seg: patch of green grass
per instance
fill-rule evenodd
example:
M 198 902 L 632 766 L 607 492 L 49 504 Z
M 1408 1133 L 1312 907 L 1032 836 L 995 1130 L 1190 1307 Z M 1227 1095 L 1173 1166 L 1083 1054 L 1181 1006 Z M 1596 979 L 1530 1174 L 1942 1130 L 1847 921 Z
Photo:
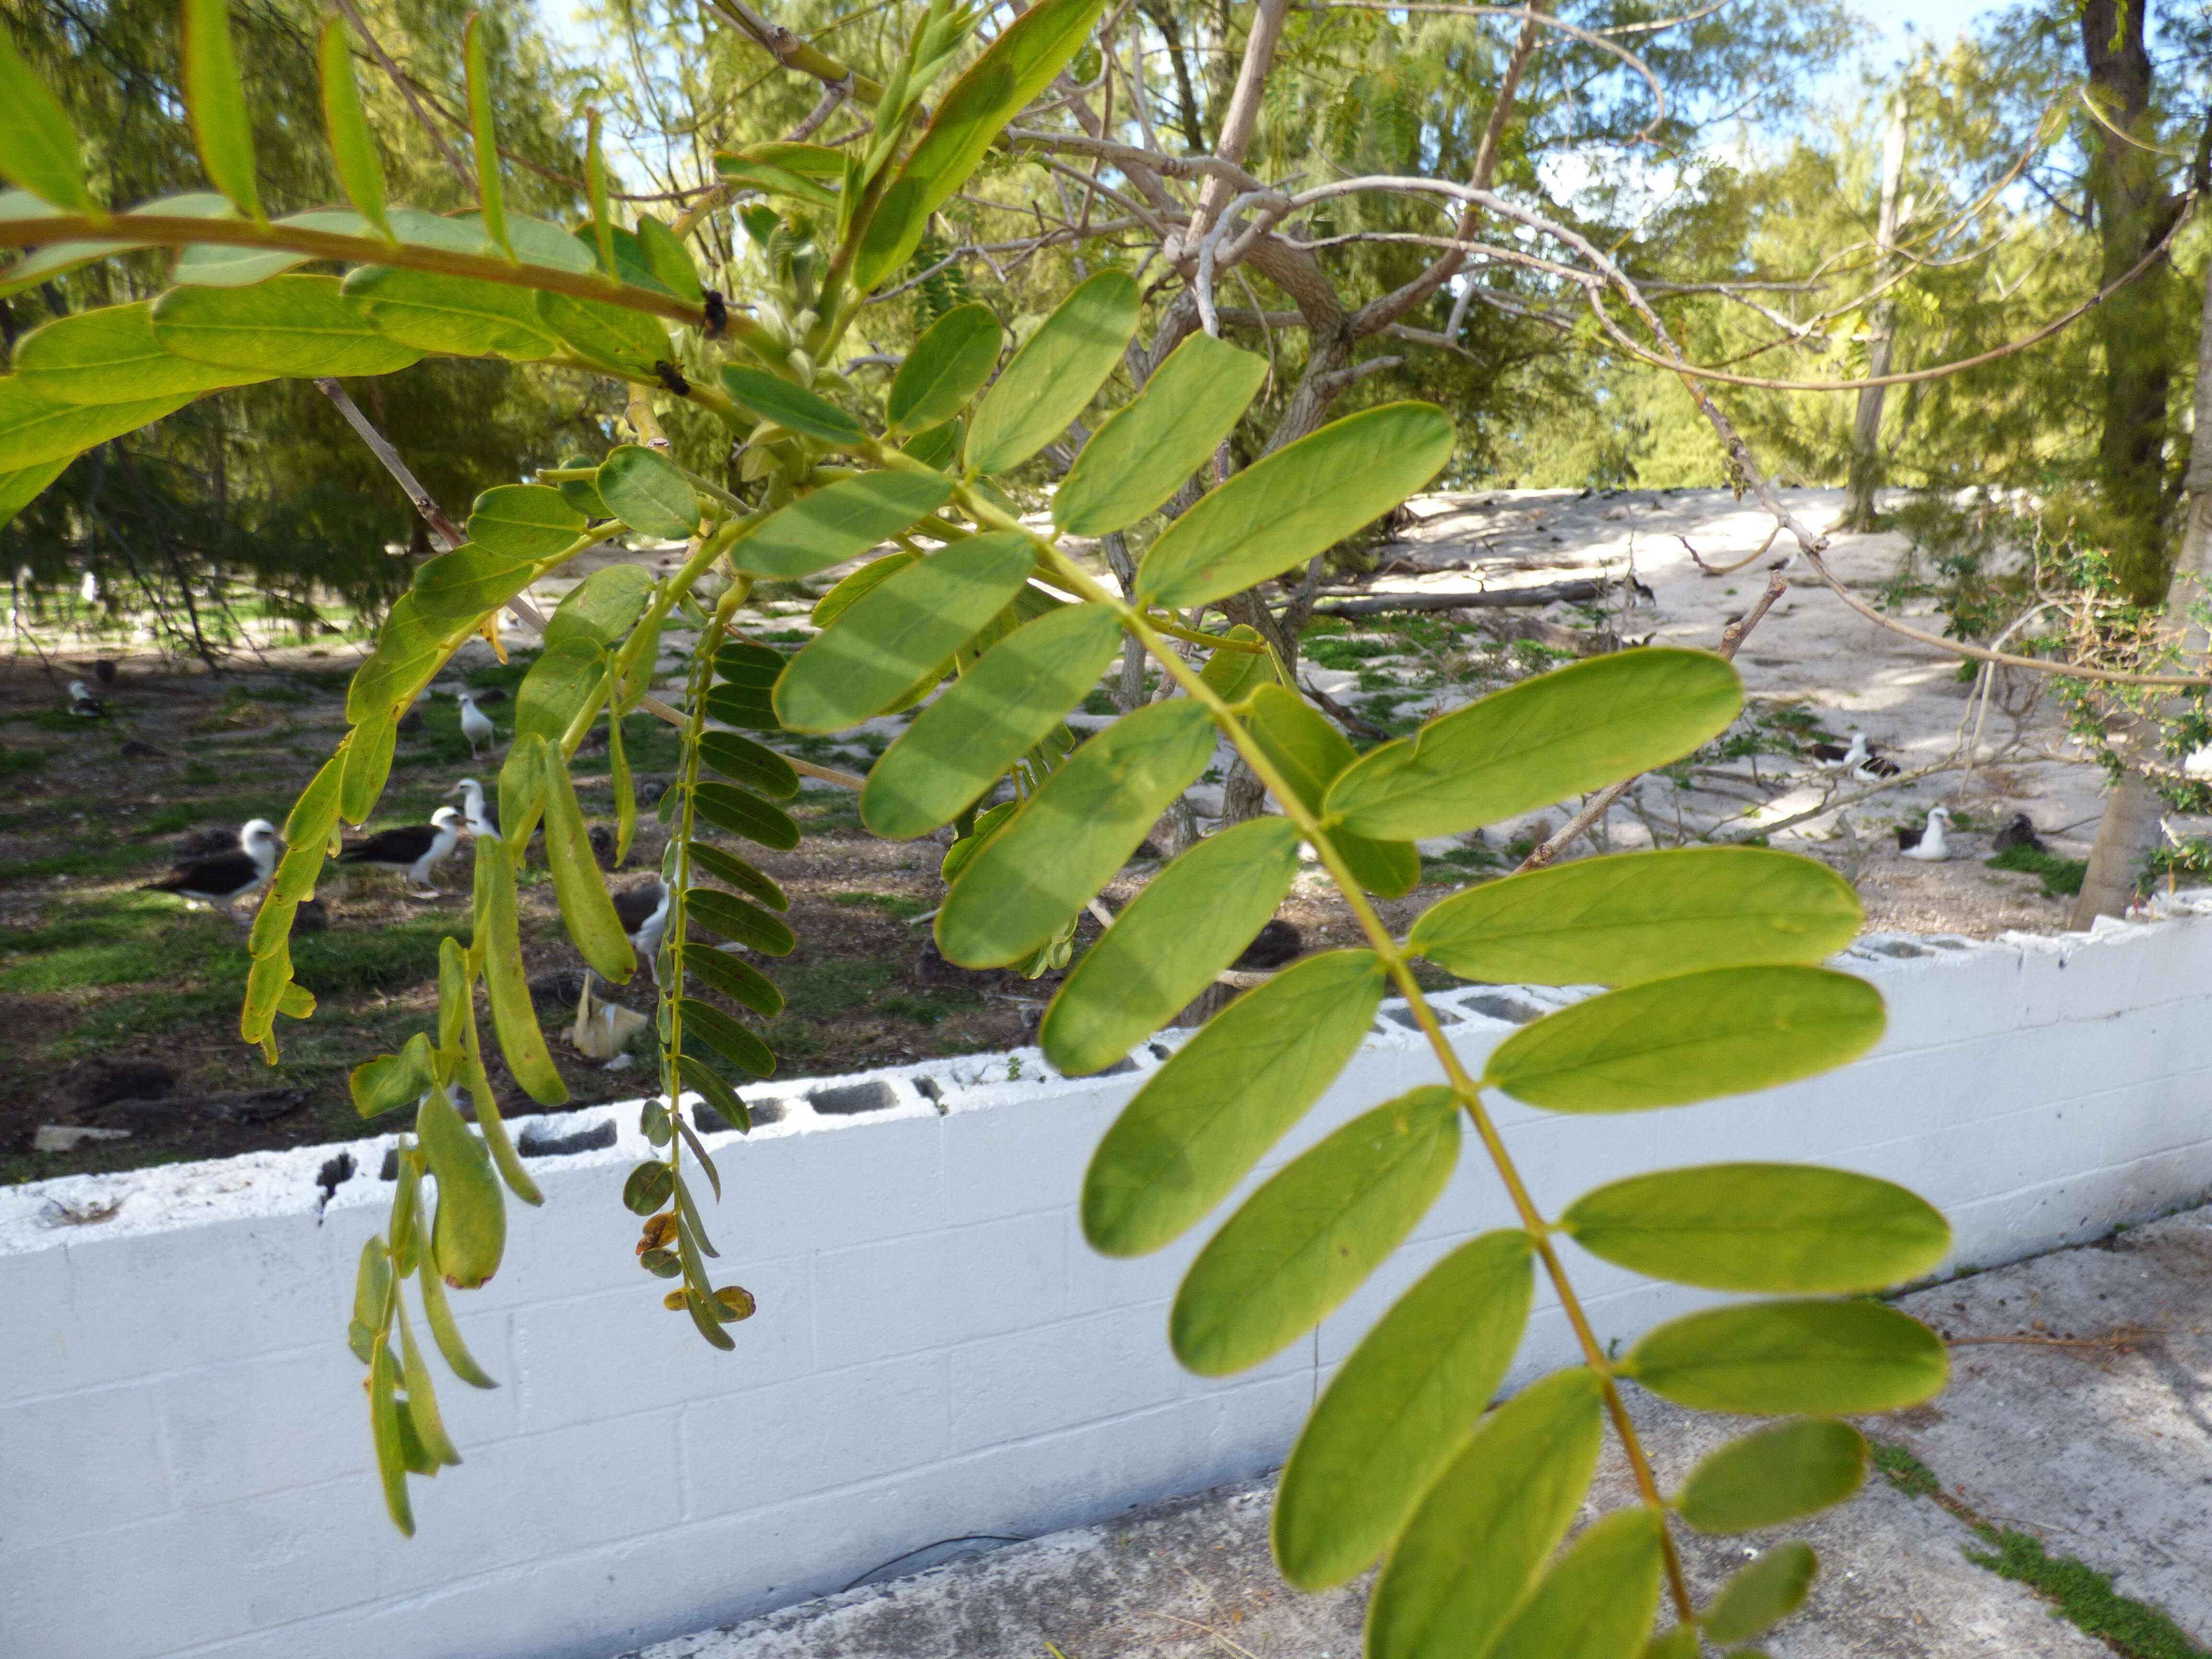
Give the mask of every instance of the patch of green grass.
M 751 636 L 757 642 L 773 644 L 803 644 L 811 641 L 815 635 L 811 630 L 793 629 L 758 633 Z
M 789 965 L 771 975 L 785 996 L 787 1017 L 793 1015 L 823 1018 L 849 1012 L 869 1005 L 876 994 L 890 981 L 895 970 L 890 963 L 823 959 Z
M 69 853 L 0 864 L 0 880 L 33 878 L 63 875 L 103 878 L 123 874 L 144 866 L 148 861 L 148 850 L 138 847 L 111 844 Z
M 2044 895 L 2053 897 L 2078 895 L 2087 869 L 2086 860 L 2067 860 L 2048 852 L 2027 847 L 2010 847 L 1985 860 L 1988 868 L 2031 872 L 2041 876 Z
M 182 781 L 188 786 L 208 787 L 222 783 L 226 776 L 222 769 L 204 761 L 196 760 L 188 764 L 182 777 Z
M 792 814 L 805 835 L 826 835 L 840 830 L 861 828 L 861 821 L 858 810 L 848 808 L 833 808 L 814 812 Z
M 2081 1630 L 2133 1659 L 2202 1659 L 2208 1652 L 2161 1609 L 2118 1593 L 2110 1577 L 2071 1557 L 2051 1558 L 2036 1540 L 2014 1529 L 1983 1524 L 1976 1527 L 1991 1551 L 1962 1550 L 1967 1559 L 2002 1577 L 2022 1583 L 2057 1605 L 2062 1615 Z
M 33 712 L 27 717 L 30 723 L 40 729 L 54 732 L 83 732 L 93 723 L 83 718 L 62 710 L 46 709 Z
M 1405 642 L 1390 639 L 1325 635 L 1318 638 L 1310 637 L 1301 641 L 1305 659 L 1321 667 L 1336 670 L 1353 669 L 1366 659 L 1404 653 Z
M 1876 1440 L 1870 1442 L 1871 1459 L 1876 1470 L 1894 1487 L 1911 1498 L 1936 1498 L 1941 1494 L 1941 1482 L 1932 1470 L 1902 1446 Z
M 391 925 L 304 935 L 292 941 L 291 952 L 295 979 L 318 995 L 334 995 L 422 984 L 436 979 L 440 939 L 450 933 L 466 939 L 468 919 L 464 912 L 436 912 Z
M 970 993 L 950 991 L 929 997 L 897 993 L 884 996 L 878 1005 L 882 1012 L 913 1020 L 925 1026 L 935 1026 L 957 1010 L 981 1006 L 981 999 Z
M 848 908 L 876 908 L 900 920 L 921 915 L 928 907 L 919 901 L 906 896 L 853 891 L 830 895 L 831 903 Z
M 19 775 L 35 770 L 44 766 L 47 757 L 45 750 L 26 750 L 0 751 L 0 778 Z

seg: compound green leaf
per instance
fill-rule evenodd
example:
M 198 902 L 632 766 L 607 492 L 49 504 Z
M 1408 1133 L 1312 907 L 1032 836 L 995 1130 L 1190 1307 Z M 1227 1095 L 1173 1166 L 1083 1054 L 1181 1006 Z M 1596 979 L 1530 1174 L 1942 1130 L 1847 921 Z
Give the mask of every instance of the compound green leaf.
M 470 542 L 450 552 L 435 556 L 417 568 L 412 591 L 418 613 L 431 620 L 453 622 L 474 618 L 501 607 L 530 584 L 539 567 L 532 561 L 507 558 Z
M 150 301 L 82 312 L 44 325 L 25 334 L 15 347 L 14 368 L 21 386 L 56 403 L 86 405 L 140 404 L 156 398 L 200 392 L 271 378 L 181 359 L 166 351 L 155 338 Z
M 665 325 L 648 313 L 599 301 L 581 299 L 541 290 L 535 300 L 540 323 L 587 360 L 640 376 L 652 376 L 654 362 L 670 358 L 671 348 Z
M 1269 816 L 1234 826 L 1202 841 L 1170 863 L 1127 907 L 1071 972 L 1043 1017 L 1039 1040 L 1052 1064 L 1067 1076 L 1091 1074 L 1114 1064 L 1198 995 L 1250 942 L 1279 907 L 1297 872 L 1299 838 L 1295 824 Z M 871 776 L 871 787 L 891 757 L 887 755 Z
M 793 432 L 835 444 L 855 444 L 865 435 L 858 422 L 842 409 L 801 386 L 766 372 L 738 365 L 726 365 L 720 371 L 724 387 L 735 400 L 765 419 L 771 420 Z
M 1601 1391 L 1597 1376 L 1584 1367 L 1543 1377 L 1485 1418 L 1421 1501 L 1382 1571 L 1370 1607 L 1366 1648 L 1370 1659 L 1452 1659 L 1485 1654 L 1526 1597 L 1532 1578 L 1571 1526 L 1594 1474 L 1601 1435 Z
M 1333 780 L 1353 763 L 1358 756 L 1340 731 L 1294 692 L 1276 684 L 1259 687 L 1252 692 L 1247 728 L 1302 805 L 1317 814 Z M 1328 839 L 1362 886 L 1385 896 L 1401 896 L 1419 884 L 1421 860 L 1411 842 L 1375 841 L 1340 830 L 1329 831 Z
M 1034 550 L 1026 535 L 1006 531 L 976 536 L 896 573 L 866 593 L 799 651 L 786 669 L 773 695 L 775 714 L 786 726 L 803 732 L 841 730 L 881 713 L 937 672 L 955 650 L 989 623 L 1021 591 L 1034 567 Z
M 185 0 L 181 46 L 183 91 L 203 164 L 210 181 L 246 215 L 261 218 L 251 121 L 234 55 L 226 0 Z
M 1790 1164 L 1731 1164 L 1657 1171 L 1606 1185 L 1578 1199 L 1559 1219 L 1559 1226 L 1593 1255 L 1651 1277 L 1715 1290 L 1812 1293 L 1873 1290 L 1906 1281 L 1935 1268 L 1950 1249 L 1950 1228 L 1940 1212 L 1900 1185 L 1849 1171 Z
M 534 361 L 555 355 L 559 343 L 542 324 L 532 291 L 513 285 L 391 267 L 364 266 L 349 272 L 343 285 L 343 296 L 380 331 L 398 343 L 428 351 L 465 356 L 498 356 L 517 361 Z
M 1386 986 L 1382 964 L 1370 951 L 1337 951 L 1307 957 L 1232 1002 L 1171 1057 L 1127 1106 L 1103 1139 L 1086 1171 L 1081 1205 L 1085 1237 L 1103 1254 L 1124 1257 L 1146 1254 L 1171 1242 L 1224 1200 L 1329 1085 L 1368 1034 Z
M 1501 983 L 1621 985 L 1707 969 L 1757 964 L 1816 964 L 1848 945 L 1863 923 L 1863 911 L 1851 885 L 1827 866 L 1808 859 L 1757 848 L 1705 848 L 1594 857 L 1473 887 L 1438 903 L 1415 922 L 1407 948 L 1465 978 Z
M 1181 1363 L 1201 1376 L 1223 1376 L 1256 1364 L 1315 1328 L 1395 1249 L 1439 1195 L 1456 1164 L 1460 1138 L 1459 1104 L 1450 1089 L 1431 1085 L 1411 1092 L 1352 1120 L 1298 1157 L 1254 1193 L 1201 1251 L 1180 1287 L 1170 1317 L 1170 1341 Z
M 718 993 L 764 1017 L 771 1019 L 781 1012 L 785 1002 L 779 988 L 765 975 L 726 951 L 698 945 L 685 950 L 684 960 L 686 974 Z
M 732 941 L 774 956 L 788 955 L 797 941 L 790 928 L 773 915 L 744 901 L 714 889 L 692 887 L 685 896 L 688 921 Z
M 788 799 L 799 793 L 799 777 L 787 758 L 770 748 L 733 733 L 709 731 L 702 735 L 698 745 L 702 762 L 727 779 L 776 799 Z
M 68 460 L 94 445 L 149 424 L 172 413 L 192 399 L 189 392 L 131 402 L 89 405 L 64 403 L 33 388 L 18 375 L 0 378 L 0 472 L 27 471 L 46 463 Z
M 694 787 L 695 808 L 699 815 L 720 828 L 776 850 L 789 850 L 798 846 L 801 834 L 794 821 L 786 813 L 733 785 L 703 780 Z
M 590 966 L 617 984 L 627 981 L 636 969 L 636 957 L 599 868 L 586 825 L 574 794 L 560 745 L 548 742 L 542 758 L 546 771 L 545 854 L 562 921 L 571 940 Z
M 318 44 L 322 107 L 337 174 L 349 202 L 364 220 L 383 235 L 392 234 L 386 212 L 385 179 L 374 139 L 362 105 L 351 62 L 347 27 L 343 19 L 333 15 L 325 25 Z
M 1488 1233 L 1462 1246 L 1436 1265 L 1382 1316 L 1348 1358 L 1308 1419 L 1283 1473 L 1272 1523 L 1274 1553 L 1287 1580 L 1303 1589 L 1324 1589 L 1358 1576 L 1389 1547 L 1437 1474 L 1466 1443 L 1503 1380 L 1526 1324 L 1533 1295 L 1532 1246 L 1528 1235 L 1516 1230 Z
M 1519 684 L 1430 722 L 1413 737 L 1374 750 L 1335 781 L 1326 802 L 1330 820 L 1355 833 L 1382 838 L 1414 839 L 1454 834 L 1545 806 L 1678 759 L 1725 727 L 1742 708 L 1741 685 L 1727 661 L 1699 651 L 1648 648 L 1607 655 Z
M 953 194 L 979 163 L 994 138 L 1022 108 L 1043 91 L 1083 44 L 1103 7 L 1104 0 L 1042 0 L 1013 21 L 946 93 L 927 130 L 888 191 L 866 232 L 852 276 L 854 292 L 865 295 L 908 259 L 921 240 L 929 216 Z
M 691 998 L 683 998 L 678 1004 L 687 1038 L 695 1036 L 725 1059 L 757 1076 L 771 1075 L 775 1068 L 774 1054 L 758 1036 L 736 1018 L 716 1007 Z
M 60 100 L 22 58 L 10 39 L 0 40 L 0 175 L 53 206 L 83 214 L 99 213 L 100 206 L 87 187 L 76 129 Z
M 544 484 L 510 484 L 489 489 L 476 497 L 467 525 L 470 541 L 479 548 L 511 559 L 540 560 L 555 556 L 573 547 L 586 529 L 584 515 L 569 504 L 560 490 Z
M 599 468 L 597 482 L 598 493 L 611 512 L 640 533 L 665 539 L 683 539 L 697 532 L 702 519 L 697 495 L 674 463 L 652 449 L 635 445 L 617 446 Z
M 990 307 L 975 302 L 957 307 L 940 317 L 916 342 L 894 380 L 885 399 L 890 435 L 898 437 L 938 427 L 957 416 L 988 380 L 998 362 L 1005 331 Z
M 938 945 L 948 960 L 971 967 L 999 966 L 1024 959 L 1046 943 L 1120 870 L 1170 802 L 1195 779 L 1215 751 L 1215 732 L 1202 707 L 1179 698 L 1139 709 L 1088 739 L 975 856 L 949 893 L 935 924 Z
M 1167 528 L 1147 552 L 1139 568 L 1135 595 L 1146 603 L 1182 607 L 1218 600 L 1304 562 L 1393 507 L 1432 478 L 1449 457 L 1455 435 L 1449 418 L 1431 404 L 1409 402 L 1382 405 L 1342 418 L 1263 458 L 1206 495 Z
M 1799 1519 L 1844 1500 L 1857 1491 L 1863 1480 L 1868 1456 L 1867 1442 L 1856 1428 L 1832 1419 L 1812 1418 L 1781 1424 L 1737 1438 L 1705 1457 L 1692 1472 L 1674 1503 L 1686 1522 L 1701 1532 L 1720 1534 L 1747 1532 Z
M 986 651 L 942 696 L 920 714 L 872 769 L 860 801 L 862 818 L 872 833 L 894 839 L 912 839 L 950 822 L 984 793 L 1006 769 L 1044 738 L 1097 681 L 1121 639 L 1120 629 L 1111 611 L 1100 605 L 1065 606 L 1028 623 Z
M 1582 1533 L 1562 1555 L 1490 1651 L 1490 1659 L 1635 1659 L 1643 1649 L 1658 1605 L 1662 1557 L 1663 1520 L 1656 1510 L 1641 1506 L 1602 1516 Z
M 1813 1547 L 1801 1540 L 1789 1540 L 1774 1547 L 1729 1578 L 1703 1617 L 1707 1635 L 1716 1642 L 1736 1642 L 1756 1637 L 1797 1610 L 1808 1597 L 1818 1569 L 1818 1558 Z
M 787 580 L 807 575 L 862 554 L 941 507 L 951 497 L 951 482 L 936 476 L 886 471 L 864 473 L 809 493 L 767 516 L 732 545 L 729 556 L 738 570 Z
M 1855 1414 L 1889 1410 L 1917 1403 L 1941 1391 L 1948 1377 L 1948 1356 L 1942 1342 L 1929 1328 L 1891 1307 L 1862 1301 L 1791 1301 L 1738 1304 L 1708 1310 L 1668 1322 L 1644 1334 L 1622 1364 L 1621 1370 L 1664 1398 L 1699 1410 L 1760 1414 L 1809 1413 Z
M 966 449 L 967 464 L 974 472 L 990 475 L 1018 465 L 1057 436 L 1080 414 L 1119 362 L 1137 326 L 1141 302 L 1136 283 L 1125 272 L 1108 269 L 1080 283 L 1024 344 L 978 405 L 970 422 Z
M 484 977 L 499 1047 L 516 1082 L 540 1104 L 564 1103 L 568 1092 L 550 1058 L 535 1015 L 521 958 L 513 870 L 505 843 L 497 834 L 477 837 L 474 871 L 476 939 L 483 950 Z M 501 823 L 520 834 L 528 833 L 503 813 Z
M 1776 967 L 1713 969 L 1631 986 L 1553 1012 L 1509 1036 L 1492 1054 L 1484 1082 L 1531 1104 L 1561 1111 L 1601 1112 L 1647 1109 L 1748 1092 L 1818 1074 L 1857 1058 L 1881 1038 L 1885 1021 L 1881 995 L 1869 983 L 1825 968 Z
M 165 349 L 182 358 L 266 374 L 304 378 L 381 375 L 414 364 L 423 354 L 386 336 L 366 317 L 346 303 L 335 277 L 295 274 L 280 276 L 251 288 L 181 287 L 171 289 L 154 302 L 152 314 L 155 338 Z
M 1194 334 L 1175 349 L 1134 399 L 1105 421 L 1085 445 L 1052 499 L 1054 522 L 1071 534 L 1097 537 L 1133 524 L 1166 501 L 1184 482 L 1212 459 L 1218 447 L 1229 436 L 1268 374 L 1267 360 L 1203 334 Z

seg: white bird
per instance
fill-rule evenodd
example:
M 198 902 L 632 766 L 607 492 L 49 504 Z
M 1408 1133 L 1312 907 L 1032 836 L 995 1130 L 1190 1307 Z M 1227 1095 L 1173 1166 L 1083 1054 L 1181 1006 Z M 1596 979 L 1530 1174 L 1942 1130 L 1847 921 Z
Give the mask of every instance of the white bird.
M 1949 855 L 1945 833 L 1950 817 L 1946 809 L 1937 805 L 1929 809 L 1923 829 L 1915 830 L 1903 825 L 1897 829 L 1901 857 L 1925 862 L 1948 861 Z
M 106 703 L 92 694 L 83 681 L 71 681 L 69 687 L 70 705 L 69 713 L 82 718 L 96 719 L 104 717 L 108 710 Z
M 666 924 L 671 893 L 665 884 L 655 878 L 613 896 L 617 917 L 641 961 L 646 964 L 656 985 L 658 947 Z
M 438 808 L 428 824 L 404 825 L 385 830 L 340 852 L 337 863 L 399 870 L 412 890 L 420 896 L 441 896 L 429 884 L 432 872 L 454 849 L 461 823 L 461 815 L 453 807 Z
M 500 825 L 496 803 L 488 803 L 483 785 L 476 778 L 465 778 L 447 792 L 448 795 L 459 794 L 463 797 L 463 812 L 471 836 L 499 834 Z
M 82 578 L 80 587 L 82 601 L 88 605 L 96 603 L 100 596 L 100 585 L 95 573 L 87 569 Z
M 1853 730 L 1850 734 L 1850 741 L 1848 747 L 1830 743 L 1815 743 L 1810 745 L 1810 753 L 1821 769 L 1832 770 L 1854 769 L 1869 758 L 1868 739 L 1863 731 Z
M 461 730 L 471 746 L 472 757 L 483 747 L 490 744 L 495 738 L 496 730 L 491 720 L 482 713 L 470 693 L 464 690 L 455 693 L 459 704 Z
M 140 890 L 169 892 L 190 901 L 209 904 L 228 914 L 238 900 L 259 890 L 269 879 L 276 864 L 278 839 L 275 825 L 266 819 L 255 819 L 246 823 L 239 835 L 237 850 L 179 862 L 167 878 L 146 884 Z

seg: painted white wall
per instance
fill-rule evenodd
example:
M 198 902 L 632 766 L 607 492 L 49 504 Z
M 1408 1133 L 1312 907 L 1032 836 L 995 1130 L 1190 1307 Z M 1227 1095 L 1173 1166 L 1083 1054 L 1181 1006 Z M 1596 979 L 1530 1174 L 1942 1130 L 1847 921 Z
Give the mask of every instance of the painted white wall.
M 525 1121 L 537 1133 L 620 1126 L 610 1148 L 537 1160 L 547 1206 L 515 1215 L 507 1269 L 484 1292 L 456 1297 L 469 1342 L 504 1387 L 481 1393 L 447 1381 L 441 1398 L 466 1464 L 416 1490 L 416 1540 L 390 1530 L 374 1481 L 358 1365 L 342 1342 L 359 1245 L 386 1218 L 382 1140 L 0 1190 L 0 1654 L 34 1658 L 590 1659 L 834 1589 L 905 1552 L 962 1534 L 1032 1534 L 1261 1471 L 1279 1461 L 1321 1382 L 1391 1297 L 1449 1246 L 1509 1217 L 1477 1149 L 1402 1255 L 1309 1342 L 1228 1383 L 1181 1373 L 1164 1339 L 1168 1299 L 1203 1234 L 1141 1262 L 1100 1259 L 1080 1239 L 1074 1207 L 1087 1156 L 1141 1075 L 1068 1083 L 1030 1051 L 871 1074 L 877 1111 L 823 1114 L 798 1082 L 748 1091 L 787 1101 L 781 1123 L 714 1140 L 727 1191 L 711 1223 L 727 1273 L 761 1304 L 729 1356 L 709 1351 L 636 1267 L 619 1185 L 643 1147 L 633 1106 Z M 2198 1198 L 2212 1176 L 2212 915 L 2053 939 L 1863 941 L 1843 961 L 1887 994 L 1890 1035 L 1868 1061 L 1802 1085 L 1668 1112 L 1580 1119 L 1504 1107 L 1506 1139 L 1547 1209 L 1608 1177 L 1666 1164 L 1762 1157 L 1830 1162 L 1906 1182 L 1951 1215 L 1961 1262 L 1996 1263 Z M 1422 1045 L 1385 1007 L 1374 1038 L 1267 1170 L 1355 1112 L 1435 1075 Z M 1567 1249 L 1601 1334 L 1623 1339 L 1703 1298 L 1608 1268 Z M 1479 1009 L 1557 1000 L 1554 992 L 1486 990 L 1444 996 L 1471 1066 L 1512 1026 Z M 1563 1322 L 1541 1305 L 1522 1354 L 1523 1375 L 1570 1358 Z M 342 1150 L 356 1169 L 325 1204 L 317 1174 Z M 110 1219 L 70 1225 L 70 1216 L 120 1200 Z

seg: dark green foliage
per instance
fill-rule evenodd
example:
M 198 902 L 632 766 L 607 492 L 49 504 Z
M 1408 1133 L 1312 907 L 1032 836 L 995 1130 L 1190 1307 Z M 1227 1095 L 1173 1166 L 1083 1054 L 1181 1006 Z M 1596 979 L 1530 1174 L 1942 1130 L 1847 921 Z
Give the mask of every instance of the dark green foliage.
M 2044 896 L 2054 897 L 2079 894 L 2087 870 L 2087 860 L 2066 859 L 2042 849 L 2017 846 L 2006 848 L 1984 861 L 1990 868 L 2032 872 L 2041 876 Z

